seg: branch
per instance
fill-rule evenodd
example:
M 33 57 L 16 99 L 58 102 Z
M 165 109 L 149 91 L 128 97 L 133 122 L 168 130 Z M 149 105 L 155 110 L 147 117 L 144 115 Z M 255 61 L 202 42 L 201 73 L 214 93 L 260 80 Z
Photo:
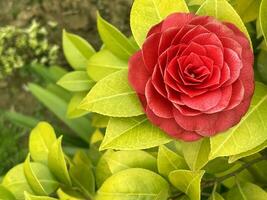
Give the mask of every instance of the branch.
M 216 183 L 217 183 L 217 184 L 222 182 L 229 178 L 230 178 L 237 175 L 238 174 L 244 170 L 261 161 L 266 160 L 267 160 L 267 156 L 261 156 L 261 157 L 254 159 L 246 163 L 245 163 L 239 168 L 231 173 L 227 174 L 224 176 L 218 177 L 211 180 L 209 180 L 203 183 L 202 185 L 202 189 L 205 188 L 212 186 Z

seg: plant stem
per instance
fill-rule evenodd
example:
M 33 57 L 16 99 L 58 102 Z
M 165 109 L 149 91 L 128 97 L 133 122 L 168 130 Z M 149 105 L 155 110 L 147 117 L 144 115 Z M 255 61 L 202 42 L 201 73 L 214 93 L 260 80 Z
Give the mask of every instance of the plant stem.
M 202 185 L 202 189 L 205 188 L 212 186 L 216 183 L 217 183 L 217 184 L 222 182 L 229 178 L 230 178 L 237 175 L 238 174 L 244 170 L 261 161 L 266 160 L 267 160 L 267 156 L 262 156 L 258 158 L 257 158 L 243 164 L 242 165 L 241 167 L 231 173 L 227 174 L 224 176 L 218 177 L 211 180 L 205 181 Z
M 263 156 L 257 158 L 243 164 L 236 170 L 230 173 L 220 177 L 217 177 L 213 179 L 205 181 L 201 186 L 202 186 L 202 189 L 210 187 L 218 184 L 228 179 L 237 175 L 243 171 L 244 170 L 250 167 L 255 164 L 264 160 L 267 160 L 267 155 L 263 155 Z M 168 198 L 168 200 L 174 200 L 182 196 L 185 193 L 180 192 Z

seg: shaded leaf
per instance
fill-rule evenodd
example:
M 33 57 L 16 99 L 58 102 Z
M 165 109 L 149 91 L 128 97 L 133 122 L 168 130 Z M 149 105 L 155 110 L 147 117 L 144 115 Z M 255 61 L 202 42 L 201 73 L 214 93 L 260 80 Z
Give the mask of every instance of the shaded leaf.
M 232 199 L 241 200 L 266 200 L 267 198 L 267 194 L 263 189 L 256 185 L 248 182 L 246 183 L 237 184 L 237 186 L 233 188 L 227 193 L 226 200 L 234 200 Z
M 266 14 L 267 6 L 267 0 L 262 0 L 261 2 L 259 16 L 260 24 L 260 28 L 261 26 L 262 31 L 265 41 L 266 45 L 267 43 L 267 12 Z
M 46 196 L 38 196 L 32 195 L 27 192 L 25 192 L 24 195 L 25 196 L 25 200 L 56 200 L 58 199 L 54 198 Z
M 0 185 L 0 199 L 5 200 L 16 200 L 14 196 L 9 190 L 4 187 L 5 186 Z
M 67 102 L 62 99 L 58 96 L 54 94 L 35 84 L 30 84 L 28 85 L 29 89 L 34 96 L 50 110 L 60 119 L 72 130 L 83 139 L 87 142 L 90 135 L 93 131 L 93 129 L 90 125 L 90 121 L 86 118 L 82 118 L 71 120 L 66 117 L 67 107 Z

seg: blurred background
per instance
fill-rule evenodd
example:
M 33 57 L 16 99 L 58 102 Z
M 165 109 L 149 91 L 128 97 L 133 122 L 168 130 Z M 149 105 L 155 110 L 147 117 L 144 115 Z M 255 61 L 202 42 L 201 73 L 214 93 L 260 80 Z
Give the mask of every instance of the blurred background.
M 42 86 L 47 78 L 44 76 L 46 68 L 53 66 L 57 69 L 62 70 L 68 70 L 70 69 L 64 57 L 62 49 L 62 30 L 65 29 L 69 32 L 77 34 L 81 36 L 91 43 L 98 50 L 101 44 L 100 39 L 97 33 L 96 22 L 96 14 L 97 9 L 105 19 L 114 25 L 127 35 L 129 35 L 129 13 L 132 0 L 0 0 L 0 177 L 12 166 L 24 160 L 27 146 L 27 137 L 30 129 L 38 120 L 46 120 L 58 127 L 64 132 L 72 132 L 68 126 L 57 117 L 36 99 L 27 88 L 28 82 L 33 82 Z

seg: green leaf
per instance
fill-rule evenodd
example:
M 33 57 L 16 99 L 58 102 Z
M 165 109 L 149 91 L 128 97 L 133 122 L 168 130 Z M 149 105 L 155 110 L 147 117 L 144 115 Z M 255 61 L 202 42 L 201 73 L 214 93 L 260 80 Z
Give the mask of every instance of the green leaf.
M 16 199 L 12 193 L 7 189 L 3 186 L 1 184 L 0 187 L 0 199 L 5 200 L 16 200 Z
M 88 74 L 94 81 L 98 81 L 111 74 L 122 69 L 123 69 L 127 68 L 128 64 L 127 61 L 121 59 L 117 57 L 108 50 L 107 49 L 103 49 L 95 54 L 89 59 L 87 67 L 87 72 Z
M 74 69 L 85 69 L 87 66 L 88 59 L 95 53 L 95 51 L 91 45 L 85 40 L 82 38 L 76 35 L 69 33 L 64 30 L 63 33 L 63 50 L 66 58 L 69 63 L 73 68 Z
M 72 130 L 83 139 L 87 142 L 90 135 L 93 131 L 92 127 L 90 127 L 90 122 L 87 118 L 82 118 L 71 120 L 66 117 L 67 107 L 67 102 L 62 99 L 58 96 L 54 94 L 35 84 L 30 84 L 28 85 L 29 89 L 34 96 L 50 110 L 60 119 Z
M 221 195 L 216 192 L 214 193 L 212 193 L 212 194 L 209 198 L 208 200 L 224 200 L 224 199 Z
M 62 77 L 69 72 L 64 68 L 59 66 L 50 66 L 48 69 L 51 77 L 53 81 L 53 83 L 55 83 Z
M 112 175 L 112 173 L 109 167 L 107 160 L 113 153 L 113 151 L 111 150 L 107 150 L 100 159 L 98 163 L 97 164 L 95 172 L 96 178 L 96 183 L 98 188 L 102 185 L 105 180 Z
M 32 195 L 27 192 L 25 192 L 24 195 L 25 196 L 25 200 L 56 200 L 58 199 L 54 198 L 46 196 L 38 196 Z
M 169 174 L 169 179 L 170 181 L 175 187 L 189 196 L 191 200 L 200 200 L 200 191 L 201 193 L 200 186 L 201 181 L 203 174 L 204 176 L 205 171 L 198 171 L 180 170 L 175 170 Z
M 183 154 L 186 161 L 188 165 L 192 171 L 196 171 L 201 169 L 207 164 L 209 160 L 208 158 L 210 151 L 210 146 L 209 139 L 206 138 L 195 142 L 183 142 L 182 145 Z
M 31 156 L 35 162 L 41 162 L 45 164 L 47 163 L 49 150 L 56 140 L 56 135 L 54 130 L 52 126 L 46 122 L 41 122 L 31 131 L 29 141 L 29 149 Z
M 266 58 L 267 54 L 267 51 L 263 50 L 261 50 L 258 55 L 257 60 L 257 70 L 259 73 L 260 79 L 265 83 L 267 83 L 267 62 Z
M 109 117 L 95 113 L 93 113 L 92 120 L 92 126 L 99 128 L 103 128 L 107 127 L 109 119 L 110 119 Z
M 238 124 L 224 133 L 216 135 L 210 139 L 211 147 L 211 151 L 209 157 L 214 158 L 221 156 L 227 156 L 239 154 L 250 150 L 260 145 L 267 140 L 267 135 L 265 134 L 267 131 L 266 121 L 267 105 L 267 87 L 259 82 L 256 82 L 256 86 L 254 94 L 250 108 L 246 115 L 242 119 Z
M 129 57 L 137 50 L 134 45 L 130 42 L 128 38 L 121 33 L 117 28 L 110 24 L 101 17 L 98 12 L 97 19 L 97 23 L 98 31 L 102 40 L 107 48 L 115 55 L 123 59 L 128 60 Z
M 162 177 L 155 173 L 145 169 L 133 168 L 131 169 L 124 170 L 114 175 L 107 179 L 97 193 L 96 200 L 137 200 L 135 199 L 142 200 L 153 200 L 158 199 L 163 200 L 167 200 L 168 196 L 169 189 L 169 185 Z
M 79 110 L 79 106 L 83 99 L 86 97 L 87 93 L 88 92 L 82 92 L 74 94 L 70 101 L 68 105 L 67 113 L 67 117 L 71 119 L 78 118 L 87 114 L 88 114 L 88 111 L 87 111 L 80 109 Z
M 168 177 L 170 172 L 175 170 L 182 169 L 186 169 L 188 168 L 184 159 L 184 158 L 172 151 L 170 149 L 163 145 L 162 144 L 159 148 L 157 160 L 157 164 L 159 173 L 166 177 Z
M 229 163 L 232 163 L 242 158 L 247 157 L 261 151 L 266 148 L 267 148 L 267 141 L 265 141 L 265 142 L 258 146 L 248 151 L 244 152 L 240 154 L 234 155 L 229 157 Z
M 259 18 L 260 22 L 260 26 L 262 30 L 263 35 L 265 40 L 266 45 L 267 43 L 267 12 L 266 14 L 267 6 L 267 0 L 262 0 L 260 7 Z
M 73 191 L 69 189 L 66 191 L 68 192 L 64 191 L 60 188 L 57 192 L 57 194 L 60 200 L 84 200 L 84 197 L 83 197 L 78 193 L 75 191 Z
M 156 172 L 157 170 L 157 162 L 155 157 L 144 151 L 138 150 L 135 150 L 131 151 L 118 151 L 113 153 L 108 157 L 106 157 L 106 160 L 109 166 L 109 168 L 112 174 L 114 174 L 120 171 L 130 168 L 141 168 L 150 170 Z
M 60 86 L 53 83 L 54 84 L 47 84 L 46 89 L 46 90 L 50 92 L 56 96 L 60 97 L 63 100 L 67 102 L 70 101 L 72 95 L 71 93 Z
M 104 136 L 102 132 L 98 129 L 95 130 L 97 131 L 95 131 L 90 139 L 90 144 L 99 144 L 99 142 L 101 142 L 103 140 Z
M 108 125 L 104 139 L 100 147 L 100 150 L 109 149 L 109 148 L 123 150 L 128 150 L 145 149 L 158 146 L 167 143 L 171 141 L 171 138 L 167 136 L 167 134 L 162 131 L 157 127 L 150 123 L 145 116 L 138 116 L 140 117 L 124 118 L 111 118 Z
M 94 85 L 95 83 L 92 79 L 91 81 L 87 73 L 88 72 L 82 71 L 72 71 L 74 72 L 70 72 L 63 76 L 57 83 L 59 85 L 65 89 L 72 92 L 78 92 L 89 91 Z
M 226 200 L 262 200 L 266 200 L 267 198 L 267 194 L 263 189 L 256 185 L 248 182 L 247 183 L 237 184 L 237 186 L 232 189 L 227 193 Z
M 230 3 L 229 3 L 225 0 L 206 0 L 201 6 L 197 12 L 198 15 L 207 15 L 212 16 L 222 21 L 230 22 L 236 25 L 247 37 L 250 41 L 251 45 L 252 47 L 252 45 L 249 34 L 242 20 Z
M 189 12 L 189 11 L 186 4 L 184 0 L 135 0 L 132 7 L 131 11 L 130 20 L 131 29 L 134 37 L 139 46 L 141 47 L 145 39 L 148 32 L 152 27 L 154 25 L 158 23 L 164 19 L 170 14 L 174 13 L 175 12 Z
M 6 188 L 15 196 L 16 200 L 24 200 L 24 191 L 26 191 L 32 193 L 32 191 L 28 183 L 24 174 L 23 164 L 19 164 L 11 169 L 5 176 L 2 182 L 2 185 Z
M 51 173 L 46 165 L 39 163 L 31 163 L 30 160 L 30 154 L 25 161 L 24 164 L 24 173 L 27 180 L 34 193 L 38 195 L 47 196 L 51 194 L 56 191 L 59 185 L 59 184 Z
M 62 139 L 62 135 L 52 146 L 49 152 L 48 157 L 48 166 L 51 171 L 54 175 L 59 181 L 60 182 L 69 186 L 71 186 L 71 180 L 68 172 L 66 160 L 65 162 L 65 156 L 62 150 L 62 145 L 61 147 Z
M 32 128 L 36 126 L 36 123 L 37 125 L 39 121 L 36 119 L 32 117 L 24 115 L 23 114 L 12 111 L 4 111 L 4 117 L 8 119 L 11 122 L 21 127 L 26 128 L 32 129 Z
M 91 112 L 95 112 L 104 115 L 115 117 L 126 117 L 137 116 L 143 114 L 143 109 L 135 91 L 134 92 L 128 83 L 128 70 L 121 70 L 110 75 L 101 80 L 94 86 L 81 104 L 80 108 Z
M 91 167 L 87 165 L 82 162 L 79 163 L 74 165 L 70 167 L 70 171 L 69 172 L 74 186 L 76 186 L 81 189 L 84 195 L 89 198 L 92 199 L 95 192 L 95 180 L 94 175 Z
M 258 17 L 259 9 L 261 1 L 262 0 L 239 0 L 234 2 L 234 7 L 235 9 L 242 19 L 244 23 L 247 23 L 256 20 Z

